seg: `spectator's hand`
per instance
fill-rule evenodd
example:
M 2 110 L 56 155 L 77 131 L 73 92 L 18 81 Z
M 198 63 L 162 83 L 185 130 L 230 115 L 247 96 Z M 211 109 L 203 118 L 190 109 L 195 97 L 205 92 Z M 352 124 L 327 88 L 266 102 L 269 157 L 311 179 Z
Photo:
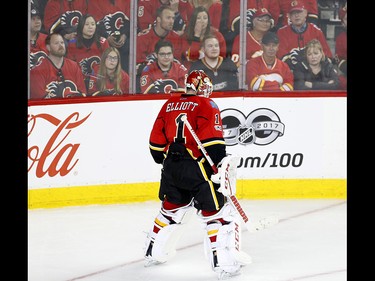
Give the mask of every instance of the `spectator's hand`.
M 74 39 L 75 37 L 76 39 L 77 33 L 76 31 L 75 31 L 71 33 L 67 33 L 63 35 L 65 36 L 62 36 L 68 41 L 70 41 Z
M 194 36 L 195 36 L 200 38 L 202 34 L 203 30 L 203 23 L 199 22 L 196 22 L 194 29 Z
M 114 36 L 112 35 L 108 36 L 107 41 L 108 39 L 108 42 L 112 47 L 119 48 L 123 46 L 125 42 L 126 38 L 126 35 L 125 34 L 121 34 L 120 38 L 117 42 Z
M 305 84 L 306 87 L 311 88 L 312 88 L 312 82 L 306 81 Z
M 183 30 L 175 31 L 179 36 L 181 36 L 185 33 L 186 25 L 185 23 L 182 29 Z
M 157 60 L 156 54 L 154 53 L 150 53 L 152 54 L 147 55 L 146 60 L 147 63 L 151 63 Z

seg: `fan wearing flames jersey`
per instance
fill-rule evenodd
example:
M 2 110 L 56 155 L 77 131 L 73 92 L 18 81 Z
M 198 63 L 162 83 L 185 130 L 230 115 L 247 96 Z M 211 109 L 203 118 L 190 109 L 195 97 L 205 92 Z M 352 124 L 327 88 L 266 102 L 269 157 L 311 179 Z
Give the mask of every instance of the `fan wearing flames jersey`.
M 251 59 L 247 62 L 246 69 L 246 81 L 250 91 L 292 91 L 294 86 L 294 77 L 287 63 L 280 60 L 276 56 L 279 45 L 279 39 L 276 33 L 269 31 L 262 37 L 262 55 Z
M 86 96 L 86 89 L 83 76 L 81 69 L 77 63 L 65 57 L 66 49 L 63 37 L 57 33 L 52 33 L 47 36 L 45 41 L 48 52 L 48 56 L 42 51 L 37 52 L 32 54 L 30 64 L 30 99 L 64 98 L 73 97 L 79 97 Z
M 168 6 L 175 12 L 175 17 L 173 26 L 173 30 L 182 35 L 184 31 L 187 21 L 188 21 L 187 12 L 191 5 L 187 0 L 138 0 L 138 6 L 137 23 L 138 31 L 142 32 L 144 30 L 151 29 L 155 22 L 157 9 L 161 6 Z
M 31 2 L 31 6 L 30 35 L 30 53 L 38 52 L 39 51 L 43 51 L 47 54 L 47 50 L 45 44 L 45 39 L 47 35 L 41 32 L 42 24 L 41 13 L 39 9 L 36 5 Z
M 239 32 L 240 26 L 241 1 L 237 1 L 223 0 L 223 5 L 225 4 L 226 11 L 224 12 L 228 13 L 227 18 L 226 26 L 222 26 L 220 29 L 224 34 L 224 30 L 234 32 L 236 36 Z M 255 0 L 247 0 L 247 16 L 248 14 L 250 9 L 252 12 L 264 9 L 265 8 L 271 15 L 274 20 L 274 25 L 276 25 L 280 12 L 280 8 L 278 0 L 261 0 L 263 1 Z M 251 17 L 246 16 L 247 26 L 251 25 Z
M 114 47 L 109 47 L 104 51 L 102 55 L 100 64 L 93 67 L 93 73 L 90 77 L 88 91 L 88 95 L 96 96 L 113 95 L 120 95 L 129 93 L 129 76 L 121 67 L 121 57 L 120 53 L 118 49 Z
M 236 217 L 234 210 L 219 189 L 220 185 L 211 180 L 213 169 L 198 146 L 191 132 L 186 128 L 184 118 L 186 117 L 206 151 L 216 166 L 220 168 L 220 163 L 226 155 L 226 147 L 223 135 L 222 122 L 219 109 L 216 103 L 209 97 L 213 88 L 211 80 L 202 70 L 193 70 L 186 79 L 186 93 L 171 96 L 163 105 L 155 121 L 150 134 L 149 143 L 150 152 L 155 162 L 163 165 L 159 190 L 159 198 L 161 202 L 161 209 L 148 233 L 146 238 L 144 251 L 146 267 L 166 262 L 170 258 L 176 253 L 175 247 L 176 243 L 185 229 L 186 223 L 193 210 L 197 210 L 197 214 L 202 222 L 202 226 L 206 231 L 204 246 L 213 271 L 217 273 L 220 278 L 239 274 L 243 265 L 238 259 L 239 255 L 233 255 L 233 251 L 239 251 L 239 236 L 236 240 L 233 234 L 240 235 L 240 224 Z
M 319 15 L 318 6 L 318 1 L 316 0 L 298 0 L 298 2 L 295 0 L 279 0 L 280 12 L 280 14 L 277 27 L 275 28 L 277 29 L 283 26 L 291 23 L 290 20 L 288 13 L 291 6 L 295 6 L 299 2 L 303 2 L 303 4 L 307 11 L 307 22 L 313 23 L 314 24 L 318 26 L 319 24 L 319 18 L 318 13 Z
M 61 28 L 64 22 L 69 26 L 73 26 L 78 24 L 79 18 L 82 15 L 88 12 L 88 0 L 49 0 L 46 4 L 44 12 L 44 26 L 46 30 L 50 33 L 55 32 L 61 32 Z
M 262 55 L 261 40 L 264 34 L 268 31 L 272 29 L 274 20 L 271 15 L 266 8 L 255 10 L 248 10 L 248 14 L 249 13 L 253 14 L 249 20 L 250 29 L 246 33 L 246 52 L 245 50 L 246 57 L 246 61 L 252 58 Z M 237 65 L 239 68 L 241 61 L 240 56 L 240 52 L 241 38 L 238 34 L 234 39 L 232 49 L 232 59 Z
M 295 65 L 303 60 L 304 56 L 304 49 L 307 43 L 313 39 L 318 39 L 322 45 L 325 54 L 327 58 L 332 61 L 333 57 L 332 53 L 325 36 L 322 30 L 314 24 L 306 21 L 308 13 L 306 8 L 302 2 L 295 0 L 290 5 L 288 16 L 292 24 L 287 24 L 277 30 L 277 34 L 280 39 L 280 43 L 277 57 L 288 64 L 291 70 L 293 71 Z
M 94 16 L 97 22 L 97 29 L 100 36 L 106 38 L 110 46 L 119 49 L 121 56 L 121 65 L 122 69 L 129 73 L 130 33 L 130 1 L 118 0 L 100 0 L 95 1 L 90 1 L 88 8 L 88 13 Z
M 101 57 L 103 52 L 109 47 L 109 43 L 105 38 L 100 36 L 98 32 L 95 18 L 90 14 L 84 14 L 80 20 L 77 27 L 77 40 L 68 44 L 66 57 L 75 61 L 79 64 L 83 73 L 85 77 L 85 82 L 87 90 L 89 89 L 89 84 L 90 76 L 93 72 L 93 67 L 100 64 Z
M 185 80 L 188 74 L 186 67 L 178 61 L 174 60 L 173 53 L 173 46 L 171 42 L 163 40 L 160 40 L 156 43 L 155 48 L 156 60 L 147 64 L 143 70 L 140 79 L 141 90 L 143 94 L 152 93 L 161 93 L 184 92 Z
M 137 38 L 137 46 L 136 63 L 139 68 L 139 64 L 146 63 L 153 59 L 154 47 L 157 42 L 161 39 L 171 41 L 174 47 L 174 56 L 177 60 L 181 61 L 182 51 L 182 41 L 179 35 L 173 30 L 173 26 L 175 18 L 175 13 L 171 7 L 162 5 L 158 9 L 156 13 L 157 14 L 155 24 L 150 28 L 138 33 Z

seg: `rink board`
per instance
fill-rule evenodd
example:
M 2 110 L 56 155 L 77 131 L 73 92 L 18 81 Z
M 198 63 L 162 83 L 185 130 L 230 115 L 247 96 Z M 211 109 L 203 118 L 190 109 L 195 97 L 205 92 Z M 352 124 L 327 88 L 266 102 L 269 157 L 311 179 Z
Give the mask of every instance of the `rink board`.
M 79 102 L 63 101 L 46 105 L 29 102 L 28 171 L 29 208 L 49 208 L 65 206 L 138 202 L 157 199 L 158 186 L 161 166 L 153 162 L 148 146 L 149 134 L 158 111 L 168 96 L 156 95 L 155 100 L 129 98 L 111 101 Z M 267 97 L 245 95 L 214 95 L 213 99 L 220 108 L 223 121 L 224 132 L 228 153 L 241 156 L 241 162 L 238 168 L 237 194 L 239 198 L 264 199 L 309 198 L 346 198 L 347 143 L 346 112 L 347 100 L 346 93 L 326 93 L 297 95 L 284 93 Z

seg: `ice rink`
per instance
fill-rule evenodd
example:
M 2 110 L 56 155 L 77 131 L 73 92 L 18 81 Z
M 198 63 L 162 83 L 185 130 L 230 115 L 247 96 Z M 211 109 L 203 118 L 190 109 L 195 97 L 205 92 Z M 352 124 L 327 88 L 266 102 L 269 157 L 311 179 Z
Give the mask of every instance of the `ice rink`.
M 177 245 L 177 254 L 172 260 L 157 266 L 144 268 L 143 251 L 145 237 L 161 204 L 155 200 L 150 202 L 116 205 L 73 207 L 50 209 L 28 210 L 28 281 L 71 281 L 75 280 L 92 281 L 204 281 L 217 280 L 217 276 L 210 268 L 209 261 L 205 259 L 203 248 L 203 229 L 197 216 L 193 216 L 185 233 Z M 347 200 L 310 200 L 300 199 L 298 200 L 239 200 L 250 219 L 256 220 L 272 215 L 278 216 L 280 223 L 252 234 L 243 227 L 242 240 L 242 249 L 252 257 L 252 263 L 242 269 L 242 274 L 228 280 L 239 281 L 294 281 L 298 280 L 315 281 L 347 281 Z

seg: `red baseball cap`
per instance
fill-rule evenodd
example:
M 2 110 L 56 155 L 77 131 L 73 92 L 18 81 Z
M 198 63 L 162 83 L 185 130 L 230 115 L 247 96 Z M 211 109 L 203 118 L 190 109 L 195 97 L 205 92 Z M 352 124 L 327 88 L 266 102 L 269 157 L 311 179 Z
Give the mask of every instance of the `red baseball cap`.
M 289 13 L 293 12 L 294 11 L 301 11 L 305 10 L 305 8 L 303 4 L 303 2 L 297 1 L 292 1 L 290 5 Z
M 253 18 L 260 17 L 267 15 L 272 18 L 272 16 L 269 11 L 265 8 L 263 8 L 256 10 L 256 11 L 253 17 Z

